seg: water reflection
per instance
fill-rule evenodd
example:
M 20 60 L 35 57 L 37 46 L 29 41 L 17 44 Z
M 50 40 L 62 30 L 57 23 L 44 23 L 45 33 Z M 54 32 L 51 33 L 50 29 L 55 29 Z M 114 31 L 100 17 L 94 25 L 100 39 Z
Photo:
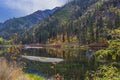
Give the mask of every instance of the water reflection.
M 95 59 L 90 59 L 90 56 L 95 52 L 92 50 L 88 50 L 72 49 L 68 49 L 52 48 L 47 48 L 49 49 L 45 48 L 40 49 L 36 48 L 38 49 L 25 49 L 21 51 L 21 55 L 22 54 L 29 56 L 45 57 L 58 58 L 62 58 L 66 61 L 59 63 L 43 63 L 36 61 L 32 61 L 24 59 L 24 60 L 27 64 L 27 66 L 26 71 L 31 72 L 37 73 L 41 73 L 41 72 L 45 74 L 46 74 L 47 77 L 51 76 L 56 77 L 58 75 L 62 78 L 64 78 L 64 80 L 84 80 L 85 75 L 86 71 L 91 69 L 92 70 L 96 68 L 97 64 L 95 63 Z
M 51 63 L 55 62 L 56 63 L 63 62 L 64 60 L 60 58 L 54 58 L 46 57 L 42 57 L 30 56 L 23 56 L 21 57 L 29 60 L 41 62 L 46 63 Z

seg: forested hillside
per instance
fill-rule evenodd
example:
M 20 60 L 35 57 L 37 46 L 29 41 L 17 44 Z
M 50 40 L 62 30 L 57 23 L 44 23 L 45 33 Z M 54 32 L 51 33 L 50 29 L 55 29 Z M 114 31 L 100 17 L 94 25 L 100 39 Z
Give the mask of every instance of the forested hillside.
M 51 16 L 48 18 L 47 18 L 40 23 L 35 26 L 30 30 L 21 35 L 19 39 L 23 41 L 23 43 L 68 43 L 75 42 L 83 44 L 95 42 L 98 42 L 105 41 L 105 38 L 108 36 L 107 31 L 113 29 L 119 28 L 120 22 L 120 1 L 118 0 L 75 0 L 69 3 L 64 6 Z
M 22 80 L 120 80 L 120 0 L 68 0 L 66 4 L 60 8 L 56 7 L 56 8 L 52 10 L 38 11 L 32 14 L 25 17 L 10 19 L 4 23 L 0 23 L 0 76 L 0 80 L 7 80 L 10 76 L 10 80 L 14 80 L 18 78 Z M 42 2 L 46 5 L 46 1 L 41 1 Z
M 65 42 L 64 39 L 64 38 L 66 35 L 65 30 L 67 30 L 67 35 L 68 33 L 67 37 L 70 37 L 71 35 L 68 31 L 68 30 L 70 31 L 73 29 L 69 30 L 69 29 L 73 27 L 75 27 L 70 24 L 72 20 L 72 22 L 73 22 L 80 19 L 78 18 L 81 17 L 86 11 L 88 7 L 97 2 L 97 0 L 75 0 L 77 1 L 73 1 L 67 4 L 61 8 L 56 12 L 48 18 L 47 18 L 40 23 L 35 26 L 29 31 L 26 32 L 20 36 L 20 42 L 21 40 L 25 43 L 50 43 L 54 42 L 58 40 L 60 40 L 60 42 Z M 67 38 L 66 40 L 69 42 Z M 74 33 L 71 34 L 74 35 Z
M 41 21 L 43 19 L 54 13 L 58 8 L 54 8 L 53 10 L 47 10 L 41 11 L 39 10 L 35 12 L 32 14 L 28 15 L 24 17 L 17 18 L 13 18 L 8 20 L 3 23 L 0 24 L 0 37 L 6 38 L 7 39 L 13 36 L 14 33 L 19 33 L 17 34 L 23 33 L 23 32 L 28 30 L 34 25 Z

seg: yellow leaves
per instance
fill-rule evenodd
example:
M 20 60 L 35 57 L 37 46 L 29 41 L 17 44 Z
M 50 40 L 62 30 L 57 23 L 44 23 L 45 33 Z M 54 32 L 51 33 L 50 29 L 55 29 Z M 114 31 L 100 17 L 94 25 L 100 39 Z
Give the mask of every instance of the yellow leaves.
M 19 44 L 22 44 L 24 42 L 20 41 Z
M 116 60 L 116 55 L 112 55 L 112 60 Z
M 120 39 L 120 29 L 113 29 L 115 30 L 109 30 L 108 33 L 110 36 L 111 34 L 112 40 Z
M 100 50 L 96 51 L 95 55 L 98 60 L 104 60 L 102 59 L 109 60 L 120 60 L 118 59 L 120 56 L 120 40 L 111 40 L 110 39 L 108 48 L 104 49 L 105 50 Z M 102 57 L 101 58 L 101 56 L 102 56 Z
M 0 38 L 0 42 L 3 42 L 5 40 L 2 38 Z
M 16 63 L 11 63 L 13 62 L 9 63 L 8 62 L 5 58 L 0 58 L 0 80 L 27 80 L 25 76 L 21 73 L 23 73 L 22 68 L 18 67 L 17 67 Z
M 16 48 L 18 47 L 13 47 L 15 46 L 11 47 L 8 47 L 7 49 L 7 53 L 11 53 L 10 52 L 15 54 L 19 53 L 19 49 Z
M 56 62 L 52 62 L 53 65 L 56 65 L 58 63 Z
M 114 12 L 116 13 L 114 14 L 119 14 L 120 13 L 120 9 L 118 9 L 116 8 Z
M 0 50 L 0 54 L 3 53 L 3 50 Z
M 120 50 L 118 50 L 117 53 L 118 56 L 120 56 Z
M 58 72 L 55 76 L 54 74 L 54 79 L 52 80 L 61 80 L 62 77 Z
M 11 51 L 10 47 L 7 48 L 7 53 L 10 53 Z
M 12 61 L 13 60 L 16 60 L 16 57 L 15 56 L 11 56 Z
M 11 39 L 12 40 L 8 40 L 8 44 L 11 44 L 13 40 Z
M 15 32 L 13 37 L 15 40 L 18 36 L 17 32 L 16 34 Z
M 50 66 L 50 69 L 54 69 L 55 67 L 54 66 Z
M 105 21 L 106 19 L 106 17 L 101 18 Z
M 13 46 L 9 47 L 5 50 L 9 57 L 10 61 L 14 61 L 18 58 L 15 56 L 17 56 L 19 52 L 19 50 L 16 46 Z

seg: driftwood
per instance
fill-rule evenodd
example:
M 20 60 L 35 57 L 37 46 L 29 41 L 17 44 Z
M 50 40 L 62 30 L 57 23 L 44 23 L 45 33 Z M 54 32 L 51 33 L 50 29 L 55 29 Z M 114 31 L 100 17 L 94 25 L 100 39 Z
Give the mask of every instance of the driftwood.
M 64 61 L 63 59 L 59 58 L 54 58 L 42 57 L 30 56 L 22 56 L 22 58 L 23 58 L 34 61 L 44 62 L 44 63 L 57 62 L 58 63 Z

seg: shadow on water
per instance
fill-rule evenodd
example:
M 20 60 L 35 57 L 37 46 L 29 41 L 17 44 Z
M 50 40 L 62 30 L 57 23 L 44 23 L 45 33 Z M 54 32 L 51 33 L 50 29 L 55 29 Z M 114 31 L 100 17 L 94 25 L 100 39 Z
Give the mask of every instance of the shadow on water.
M 64 80 L 84 80 L 85 74 L 88 70 L 95 70 L 99 64 L 95 62 L 95 59 L 90 57 L 92 56 L 90 55 L 94 54 L 94 51 L 90 49 L 91 50 L 87 50 L 73 49 L 68 49 L 52 48 L 47 48 L 49 49 L 45 48 L 40 49 L 36 48 L 38 49 L 25 49 L 21 50 L 21 54 L 24 55 L 28 56 L 45 57 L 56 58 L 60 58 L 64 59 L 64 61 L 59 63 L 52 62 L 50 63 L 43 63 L 38 61 L 34 61 L 25 59 L 22 60 L 25 61 L 27 65 L 26 64 L 26 68 L 25 71 L 28 72 L 34 73 L 42 75 L 46 77 L 48 77 L 58 74 L 64 78 Z

